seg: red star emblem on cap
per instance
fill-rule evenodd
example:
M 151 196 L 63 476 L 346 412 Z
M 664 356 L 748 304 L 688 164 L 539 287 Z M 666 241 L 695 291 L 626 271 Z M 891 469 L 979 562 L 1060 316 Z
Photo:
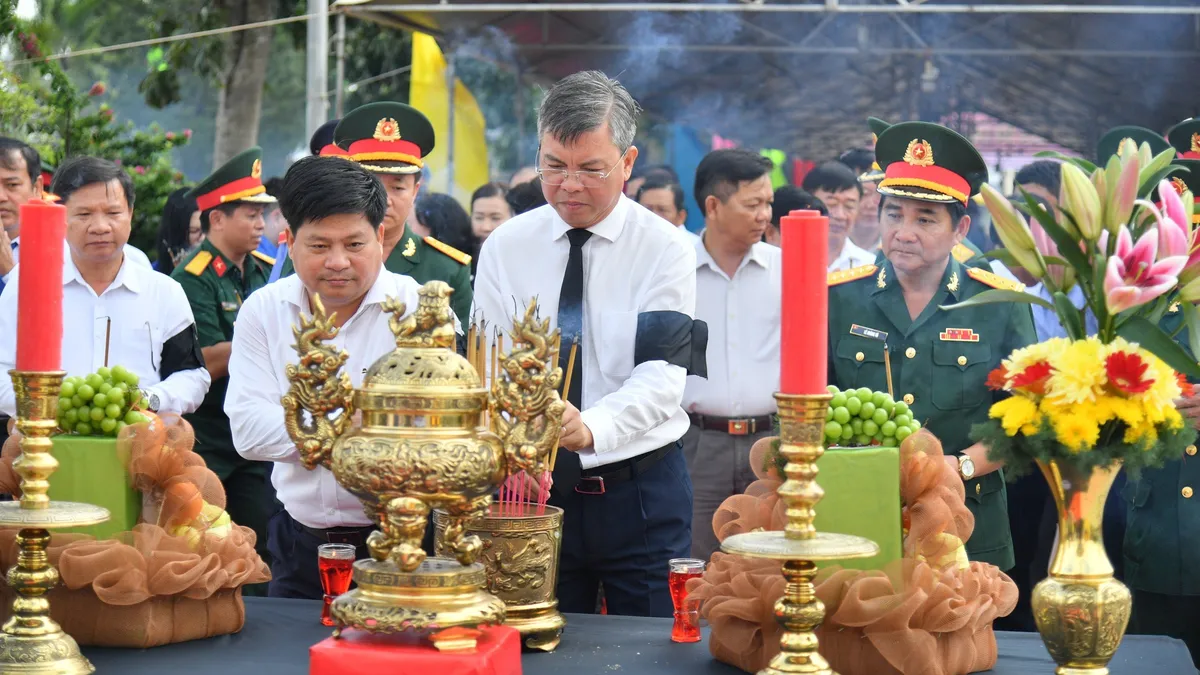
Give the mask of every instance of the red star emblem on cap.
M 396 120 L 391 118 L 382 118 L 377 124 L 373 137 L 377 140 L 385 142 L 393 142 L 402 139 L 398 129 L 398 124 Z
M 902 160 L 911 165 L 920 166 L 932 166 L 936 163 L 933 158 L 933 153 L 931 145 L 925 140 L 914 139 L 909 143 Z
M 1182 196 L 1187 189 L 1188 189 L 1184 181 L 1178 177 L 1171 178 L 1171 184 L 1174 188 L 1178 194 Z

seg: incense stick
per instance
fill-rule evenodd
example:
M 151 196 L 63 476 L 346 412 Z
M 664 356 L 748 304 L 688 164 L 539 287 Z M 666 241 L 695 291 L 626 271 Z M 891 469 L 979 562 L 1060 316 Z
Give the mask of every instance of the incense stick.
M 106 328 L 105 345 L 103 365 L 108 368 L 109 362 L 109 356 L 111 332 L 111 318 L 108 318 L 106 322 Z
M 567 371 L 564 376 L 562 394 L 564 399 L 569 396 L 570 388 L 579 344 L 577 339 L 573 339 L 568 358 Z M 551 455 L 550 468 L 552 472 L 556 462 L 558 449 L 556 446 Z

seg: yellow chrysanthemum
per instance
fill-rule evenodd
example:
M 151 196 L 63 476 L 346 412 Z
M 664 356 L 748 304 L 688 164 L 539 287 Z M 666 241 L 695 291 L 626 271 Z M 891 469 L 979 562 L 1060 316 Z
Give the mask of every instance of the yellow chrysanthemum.
M 1103 395 L 1107 379 L 1104 367 L 1105 345 L 1096 338 L 1092 337 L 1087 339 L 1071 342 L 1067 348 L 1062 350 L 1051 363 L 1054 368 L 1048 383 L 1047 396 L 1059 402 L 1077 404 L 1091 402 Z
M 989 416 L 995 419 L 999 419 L 1007 435 L 1014 436 L 1019 432 L 1025 433 L 1024 429 L 1031 426 L 1036 428 L 1040 427 L 1040 416 L 1037 405 L 1031 400 L 1023 396 L 1017 395 L 998 402 L 992 405 L 989 411 Z
M 1145 417 L 1144 407 L 1140 401 L 1127 399 L 1120 397 L 1108 395 L 1099 398 L 1089 406 L 1093 417 L 1101 424 L 1116 419 L 1130 426 L 1134 426 L 1142 423 Z
M 1020 373 L 1030 366 L 1041 361 L 1046 361 L 1053 364 L 1058 360 L 1060 354 L 1070 347 L 1071 341 L 1065 338 L 1052 338 L 1048 340 L 1016 350 L 1004 362 L 1005 367 L 1010 375 Z
M 1058 441 L 1070 452 L 1077 453 L 1086 450 L 1095 446 L 1099 437 L 1099 425 L 1086 414 L 1080 414 L 1078 410 L 1071 410 L 1061 407 L 1052 407 L 1048 410 L 1044 409 L 1053 428 Z

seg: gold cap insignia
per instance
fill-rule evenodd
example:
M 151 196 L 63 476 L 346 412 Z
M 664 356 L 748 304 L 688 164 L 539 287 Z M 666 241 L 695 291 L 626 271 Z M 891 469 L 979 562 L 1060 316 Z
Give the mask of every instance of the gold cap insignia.
M 1182 196 L 1187 189 L 1188 189 L 1185 183 L 1181 178 L 1177 177 L 1173 177 L 1171 180 L 1171 184 L 1174 188 L 1178 194 Z
M 256 159 L 252 165 L 251 173 L 251 177 L 256 179 L 260 179 L 262 174 L 262 166 L 261 159 Z
M 903 161 L 911 165 L 920 166 L 933 166 L 935 163 L 931 146 L 927 141 L 915 139 L 909 143 L 903 157 Z
M 395 119 L 389 118 L 384 118 L 378 121 L 373 137 L 374 139 L 385 142 L 392 142 L 401 140 L 401 136 L 398 129 L 398 124 Z
M 1191 152 L 1200 152 L 1200 133 L 1194 133 L 1191 137 L 1190 144 L 1191 148 Z

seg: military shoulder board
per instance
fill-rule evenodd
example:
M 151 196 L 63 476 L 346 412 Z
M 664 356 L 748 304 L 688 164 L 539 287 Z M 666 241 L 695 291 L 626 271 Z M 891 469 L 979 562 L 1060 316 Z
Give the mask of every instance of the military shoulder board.
M 1019 282 L 1005 278 L 986 270 L 980 268 L 970 267 L 967 271 L 968 276 L 977 281 L 992 288 L 1022 292 L 1025 290 L 1025 286 Z
M 869 264 L 845 270 L 833 272 L 827 275 L 827 282 L 828 286 L 835 286 L 871 276 L 877 271 L 878 267 L 873 264 Z

